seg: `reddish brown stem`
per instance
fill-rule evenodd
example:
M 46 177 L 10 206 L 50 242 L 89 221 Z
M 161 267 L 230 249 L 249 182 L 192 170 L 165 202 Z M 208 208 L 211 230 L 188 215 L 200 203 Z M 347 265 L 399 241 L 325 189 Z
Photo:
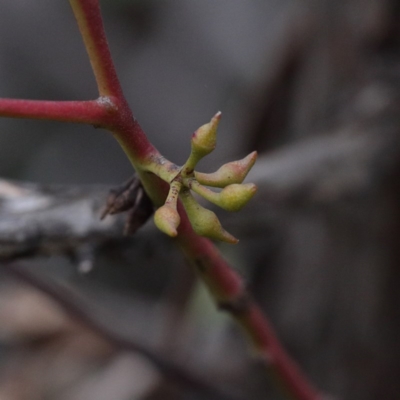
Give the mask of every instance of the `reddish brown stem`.
M 98 0 L 69 0 L 74 13 L 88 54 L 97 83 L 100 96 L 110 99 L 118 111 L 113 120 L 112 126 L 109 127 L 113 132 L 132 163 L 136 169 L 140 169 L 140 164 L 147 158 L 159 156 L 158 152 L 149 141 L 134 117 L 124 96 L 114 65 L 110 52 L 105 33 L 100 9 Z
M 100 11 L 98 0 L 69 0 L 72 7 L 87 50 L 97 83 L 100 96 L 113 96 L 121 99 L 123 96 L 121 87 L 114 65 L 107 42 L 102 17 Z
M 309 382 L 306 377 L 284 349 L 268 319 L 247 292 L 243 279 L 229 265 L 222 257 L 213 244 L 207 239 L 195 234 L 186 215 L 181 212 L 182 218 L 179 228 L 177 240 L 183 251 L 194 266 L 197 272 L 205 283 L 213 296 L 219 308 L 228 312 L 245 331 L 252 345 L 264 362 L 267 368 L 278 380 L 283 389 L 294 399 L 301 400 L 317 400 L 323 398 Z
M 69 0 L 75 15 L 94 71 L 100 95 L 99 100 L 76 102 L 61 102 L 0 99 L 0 116 L 45 119 L 92 124 L 107 128 L 112 131 L 139 173 L 145 188 L 155 204 L 160 204 L 166 197 L 168 186 L 156 176 L 145 171 L 149 163 L 163 165 L 160 154 L 148 140 L 137 121 L 133 117 L 122 91 L 111 57 L 104 30 L 98 0 Z M 219 307 L 229 312 L 243 328 L 248 335 L 252 344 L 262 357 L 268 369 L 275 372 L 282 384 L 295 400 L 316 400 L 321 398 L 282 347 L 268 320 L 247 293 L 243 280 L 227 263 L 213 244 L 209 240 L 195 234 L 182 206 L 178 205 L 181 218 L 181 223 L 178 230 L 177 240 L 186 255 L 194 264 L 199 274 L 209 289 Z
M 274 371 L 279 378 L 284 388 L 297 400 L 318 400 L 320 396 L 284 350 L 270 325 L 268 320 L 247 293 L 244 283 L 240 276 L 234 271 L 230 267 L 213 244 L 207 239 L 195 234 L 183 208 L 180 204 L 179 211 L 181 218 L 181 223 L 178 230 L 177 240 L 188 258 L 194 265 L 216 301 L 218 306 L 228 311 L 244 329 L 247 333 L 253 346 L 257 349 L 262 356 L 268 369 Z M 123 96 L 112 62 L 105 37 L 99 6 L 97 0 L 70 0 L 77 18 L 98 83 L 100 93 L 110 94 L 116 96 L 121 115 L 114 126 L 114 133 L 135 166 L 140 170 L 140 161 L 137 156 L 139 145 L 141 154 L 153 157 L 158 154 L 149 142 L 137 122 L 131 116 L 131 112 Z M 165 199 L 167 191 L 166 185 L 156 177 L 148 174 L 141 174 L 145 188 L 156 204 Z
M 108 111 L 105 105 L 106 101 L 102 101 L 101 99 L 88 101 L 46 101 L 38 100 L 6 99 L 4 98 L 0 100 L 0 116 L 6 117 L 23 118 L 40 119 L 67 122 L 84 123 L 88 124 L 105 126 L 109 125 L 113 118 L 111 118 L 112 106 L 110 103 Z

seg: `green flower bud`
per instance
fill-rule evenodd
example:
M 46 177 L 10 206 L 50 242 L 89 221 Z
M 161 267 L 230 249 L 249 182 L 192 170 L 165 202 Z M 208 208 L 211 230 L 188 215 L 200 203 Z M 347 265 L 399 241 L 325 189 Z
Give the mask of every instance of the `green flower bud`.
M 218 112 L 211 120 L 210 122 L 202 126 L 196 130 L 192 137 L 191 144 L 192 148 L 192 152 L 196 154 L 199 159 L 205 156 L 210 153 L 215 149 L 216 145 L 216 141 L 217 129 L 221 116 L 221 112 Z
M 199 204 L 197 202 L 192 196 L 189 190 L 181 192 L 181 197 L 193 229 L 198 235 L 207 237 L 211 239 L 227 242 L 235 245 L 239 240 L 223 229 L 216 215 L 211 211 L 206 209 Z
M 231 162 L 223 165 L 215 172 L 210 174 L 195 172 L 195 176 L 198 182 L 204 185 L 215 187 L 220 187 L 222 188 L 232 184 L 237 184 L 242 183 L 245 178 L 250 170 L 253 166 L 257 158 L 257 153 L 258 152 L 254 151 L 244 158 L 240 160 Z
M 219 193 L 219 197 L 217 205 L 229 211 L 238 211 L 247 204 L 249 200 L 253 197 L 256 192 L 257 188 L 255 184 L 250 183 L 246 184 L 232 184 L 227 186 Z
M 192 190 L 207 200 L 228 211 L 238 211 L 253 197 L 257 189 L 255 185 L 251 183 L 247 184 L 233 184 L 226 186 L 223 190 L 218 193 L 213 191 L 197 182 L 196 180 L 190 180 L 189 186 Z
M 156 210 L 154 217 L 154 221 L 157 227 L 163 232 L 172 237 L 174 237 L 178 235 L 177 229 L 180 223 L 180 218 L 179 214 L 176 209 L 170 205 L 166 204 Z

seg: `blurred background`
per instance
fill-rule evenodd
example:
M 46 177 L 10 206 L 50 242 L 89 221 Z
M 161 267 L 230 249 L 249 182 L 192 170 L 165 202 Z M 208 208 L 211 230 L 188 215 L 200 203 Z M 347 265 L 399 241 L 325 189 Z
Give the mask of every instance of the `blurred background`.
M 231 215 L 218 211 L 224 226 L 241 240 L 239 246 L 220 246 L 228 260 L 243 274 L 252 292 L 270 317 L 287 348 L 318 388 L 336 399 L 397 399 L 400 390 L 399 251 L 399 191 L 400 3 L 396 0 L 212 0 L 101 0 L 107 36 L 124 91 L 135 115 L 153 143 L 170 160 L 181 165 L 189 153 L 192 132 L 222 110 L 217 149 L 200 165 L 207 173 L 256 149 L 260 157 L 248 179 L 260 186 L 256 198 L 239 214 Z M 97 220 L 108 189 L 126 180 L 134 171 L 110 133 L 87 126 L 1 118 L 0 127 L 0 258 L 18 263 L 2 268 L 0 287 L 0 399 L 127 400 L 240 398 L 247 399 L 282 399 L 248 350 L 240 333 L 225 315 L 216 313 L 206 293 L 173 245 L 149 223 L 130 238 L 122 237 L 123 217 L 109 218 L 102 224 Z M 14 0 L 0 3 L 0 97 L 58 100 L 93 99 L 98 95 L 89 62 L 68 2 Z M 172 373 L 174 364 L 195 380 Z

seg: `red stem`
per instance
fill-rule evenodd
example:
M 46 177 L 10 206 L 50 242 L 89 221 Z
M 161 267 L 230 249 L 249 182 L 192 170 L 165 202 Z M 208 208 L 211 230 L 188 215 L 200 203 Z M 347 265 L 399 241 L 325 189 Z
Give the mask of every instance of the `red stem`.
M 181 223 L 178 230 L 177 240 L 188 258 L 197 266 L 197 270 L 219 306 L 228 310 L 248 334 L 253 345 L 262 355 L 268 368 L 274 371 L 287 391 L 297 400 L 318 400 L 320 396 L 284 350 L 270 324 L 257 305 L 247 296 L 243 280 L 227 263 L 213 244 L 209 240 L 194 233 L 190 223 L 181 205 L 178 206 L 181 217 Z M 97 0 L 70 0 L 79 24 L 99 86 L 100 93 L 107 93 L 116 96 L 121 114 L 114 131 L 117 138 L 134 164 L 138 164 L 137 158 L 138 146 L 141 146 L 142 155 L 158 154 L 155 149 L 151 146 L 136 120 L 134 120 L 124 97 L 117 78 L 105 37 L 99 5 Z M 150 191 L 153 198 L 164 199 L 167 191 L 166 184 L 155 177 L 144 176 L 146 189 Z
M 140 174 L 146 189 L 156 203 L 165 198 L 167 192 L 166 184 L 154 175 L 144 172 L 143 163 L 150 161 L 156 162 L 160 155 L 150 142 L 133 116 L 124 96 L 112 61 L 103 26 L 98 0 L 69 0 L 76 18 L 89 56 L 99 89 L 100 98 L 96 100 L 63 102 L 23 100 L 0 99 L 0 115 L 10 117 L 45 119 L 92 124 L 107 128 L 111 130 Z M 188 258 L 195 264 L 200 275 L 220 307 L 230 312 L 247 333 L 252 344 L 262 356 L 268 369 L 275 371 L 283 385 L 296 400 L 318 400 L 320 396 L 284 350 L 276 336 L 268 320 L 246 292 L 243 280 L 228 264 L 210 241 L 195 234 L 182 207 L 180 206 L 181 223 L 179 227 L 177 240 Z
M 114 118 L 111 114 L 112 108 L 108 110 L 100 100 L 82 101 L 50 101 L 34 100 L 12 99 L 0 98 L 0 116 L 6 117 L 21 118 L 40 119 L 67 122 L 83 123 L 97 125 L 109 125 Z
M 108 45 L 101 14 L 98 0 L 69 0 L 72 7 L 87 50 L 97 83 L 100 96 L 113 96 L 122 99 L 123 95 L 121 87 L 114 65 Z
M 185 254 L 192 263 L 212 294 L 219 307 L 231 313 L 236 322 L 244 329 L 256 351 L 260 354 L 267 368 L 278 380 L 283 388 L 293 399 L 302 400 L 317 400 L 323 398 L 311 384 L 282 346 L 271 324 L 259 307 L 246 292 L 246 288 L 243 280 L 239 274 L 234 271 L 222 257 L 214 245 L 207 239 L 195 234 L 187 217 L 182 211 L 182 206 L 180 210 L 181 222 L 179 226 L 177 240 Z
M 106 38 L 102 17 L 98 0 L 69 0 L 77 21 L 92 67 L 97 83 L 100 96 L 110 99 L 114 104 L 118 111 L 115 116 L 111 129 L 136 169 L 140 169 L 141 163 L 145 160 L 160 154 L 148 140 L 137 121 L 133 116 L 130 108 L 124 96 L 114 65 Z

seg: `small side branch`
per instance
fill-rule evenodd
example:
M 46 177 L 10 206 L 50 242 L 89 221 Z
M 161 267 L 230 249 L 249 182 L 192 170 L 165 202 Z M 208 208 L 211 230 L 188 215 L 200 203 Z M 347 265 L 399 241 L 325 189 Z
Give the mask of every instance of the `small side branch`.
M 97 126 L 107 126 L 113 112 L 113 104 L 100 97 L 98 100 L 82 101 L 50 101 L 36 100 L 12 99 L 2 98 L 0 101 L 0 116 L 4 117 L 36 119 L 89 124 Z

